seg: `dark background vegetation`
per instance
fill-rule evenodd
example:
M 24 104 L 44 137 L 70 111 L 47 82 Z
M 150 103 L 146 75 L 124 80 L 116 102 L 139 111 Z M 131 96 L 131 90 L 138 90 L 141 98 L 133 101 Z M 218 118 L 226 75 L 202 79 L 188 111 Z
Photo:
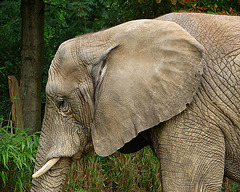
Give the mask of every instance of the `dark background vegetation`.
M 92 32 L 111 27 L 130 20 L 148 18 L 155 18 L 161 15 L 171 12 L 185 11 L 211 13 L 234 15 L 239 15 L 240 11 L 240 0 L 212 0 L 208 1 L 202 0 L 77 0 L 44 0 L 44 57 L 42 75 L 41 106 L 43 115 L 45 102 L 45 87 L 47 79 L 47 72 L 52 59 L 59 45 L 66 40 L 85 33 Z M 33 168 L 38 139 L 38 134 L 27 135 L 19 130 L 14 134 L 9 134 L 9 125 L 11 106 L 8 89 L 8 75 L 15 75 L 17 79 L 21 82 L 21 49 L 22 45 L 21 20 L 21 0 L 0 0 L 0 7 L 0 102 L 0 126 L 1 130 L 0 135 L 0 190 L 5 186 L 5 191 L 28 191 L 30 187 L 30 176 Z M 92 154 L 78 163 L 72 165 L 72 170 L 67 177 L 70 178 L 65 187 L 65 191 L 159 191 L 159 187 L 160 183 L 158 169 L 158 162 L 149 149 L 146 148 L 137 153 L 125 156 L 118 153 L 110 157 L 102 158 Z M 226 180 L 223 191 L 238 191 L 238 184 Z M 16 174 L 9 174 L 12 170 Z

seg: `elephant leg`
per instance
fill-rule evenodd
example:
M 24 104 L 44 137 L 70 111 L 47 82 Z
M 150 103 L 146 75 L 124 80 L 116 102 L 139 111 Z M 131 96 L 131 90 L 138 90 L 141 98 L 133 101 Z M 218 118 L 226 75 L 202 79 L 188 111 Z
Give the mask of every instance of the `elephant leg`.
M 168 192 L 187 191 L 191 192 L 196 191 L 221 191 L 224 169 L 225 144 L 223 134 L 219 128 L 213 124 L 211 124 L 203 118 L 201 118 L 187 109 L 186 111 L 172 119 L 158 126 L 151 131 L 151 136 L 153 148 L 160 162 L 161 173 L 163 190 Z

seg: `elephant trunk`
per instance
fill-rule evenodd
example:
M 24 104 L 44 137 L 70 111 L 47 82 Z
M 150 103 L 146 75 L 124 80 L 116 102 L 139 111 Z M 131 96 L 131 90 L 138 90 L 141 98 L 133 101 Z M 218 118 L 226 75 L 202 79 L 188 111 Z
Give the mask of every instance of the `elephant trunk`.
M 66 176 L 67 173 L 70 168 L 71 162 L 71 158 L 67 157 L 63 154 L 63 155 L 54 154 L 53 152 L 57 150 L 53 141 L 56 140 L 55 138 L 51 138 L 49 132 L 42 131 L 41 135 L 40 136 L 38 150 L 36 157 L 36 162 L 33 176 L 31 192 L 36 192 L 34 191 L 40 192 L 49 191 L 47 192 L 54 191 L 61 191 L 63 186 L 65 182 Z M 46 117 L 45 120 L 43 124 L 43 129 L 45 128 L 46 122 Z
M 57 160 L 58 160 L 54 166 L 43 174 L 38 176 L 39 175 L 35 175 L 35 177 L 32 181 L 32 187 L 31 192 L 40 192 L 49 191 L 47 192 L 54 191 L 61 191 L 64 184 L 65 183 L 66 175 L 70 167 L 71 163 L 70 158 L 65 157 L 63 158 L 57 158 Z M 36 164 L 35 169 L 35 170 L 39 170 L 40 166 Z
M 44 166 L 35 173 L 32 175 L 33 180 L 34 179 L 41 176 L 42 175 L 50 169 L 57 163 L 60 158 L 61 157 L 56 157 L 58 158 L 53 158 L 48 161 Z

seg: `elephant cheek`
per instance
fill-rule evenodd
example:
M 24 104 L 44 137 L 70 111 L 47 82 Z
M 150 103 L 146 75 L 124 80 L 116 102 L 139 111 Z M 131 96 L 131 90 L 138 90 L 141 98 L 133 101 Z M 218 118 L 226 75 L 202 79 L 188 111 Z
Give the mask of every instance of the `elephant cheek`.
M 80 146 L 81 144 L 80 145 L 80 140 L 79 136 L 76 132 L 74 133 L 73 134 L 73 142 L 76 146 Z
M 71 119 L 64 119 L 56 118 L 56 119 L 51 122 L 54 122 L 50 126 L 52 127 L 44 127 L 46 130 L 46 134 L 40 136 L 44 136 L 42 138 L 43 142 L 42 143 L 44 150 L 46 150 L 46 161 L 54 157 L 71 157 L 77 153 L 82 146 L 82 142 L 83 144 L 85 142 L 85 138 L 81 136 L 82 135 L 77 132 L 83 128 L 77 124 Z

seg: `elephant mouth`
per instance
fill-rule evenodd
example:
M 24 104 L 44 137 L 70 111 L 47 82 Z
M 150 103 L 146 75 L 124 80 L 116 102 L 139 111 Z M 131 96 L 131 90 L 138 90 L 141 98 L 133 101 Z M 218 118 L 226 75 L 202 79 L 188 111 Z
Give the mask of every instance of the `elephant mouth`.
M 39 177 L 45 173 L 50 169 L 59 161 L 60 157 L 56 157 L 51 159 L 46 163 L 46 164 L 35 173 L 32 175 L 32 179 L 33 177 L 34 179 Z
M 73 155 L 67 156 L 68 158 L 72 161 L 70 162 L 75 162 L 89 154 L 89 153 L 94 151 L 93 146 L 91 140 L 84 148 L 84 150 L 81 149 L 83 148 L 79 148 L 79 150 Z M 32 178 L 35 179 L 41 176 L 47 172 L 49 170 L 61 159 L 61 155 L 60 157 L 54 157 L 49 160 L 36 172 L 32 175 Z M 62 157 L 66 157 L 66 156 L 62 156 Z
M 49 170 L 62 158 L 60 157 L 54 157 L 47 161 L 48 162 L 44 164 L 46 165 L 44 165 L 36 172 L 32 175 L 32 178 L 35 179 L 41 176 L 47 172 Z M 73 157 L 72 155 L 71 161 L 74 162 L 80 159 L 88 154 L 89 153 L 81 153 L 83 152 L 79 153 L 80 152 L 76 153 Z

